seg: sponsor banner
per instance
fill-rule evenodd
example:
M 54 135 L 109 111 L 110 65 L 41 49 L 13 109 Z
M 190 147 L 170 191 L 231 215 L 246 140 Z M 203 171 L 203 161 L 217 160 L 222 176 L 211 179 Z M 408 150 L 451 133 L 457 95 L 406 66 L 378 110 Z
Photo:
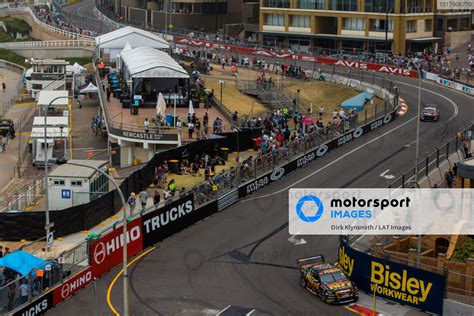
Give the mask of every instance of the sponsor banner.
M 295 162 L 289 162 L 283 166 L 279 167 L 272 171 L 239 187 L 238 191 L 238 195 L 239 199 L 244 197 L 260 189 L 265 187 L 270 184 L 282 178 L 283 176 L 292 171 L 295 170 Z
M 401 75 L 416 78 L 417 76 L 417 71 L 400 68 L 395 66 L 380 64 L 369 63 L 358 61 L 338 60 L 338 59 L 323 57 L 316 57 L 316 62 L 330 65 L 334 65 L 339 66 L 351 68 L 356 68 L 364 70 L 370 70 L 392 74 Z
M 87 268 L 64 282 L 53 290 L 53 302 L 54 306 L 59 304 L 75 294 L 80 290 L 86 286 L 90 284 L 93 279 L 93 274 L 92 269 L 89 265 Z
M 474 95 L 474 87 L 467 86 L 457 82 L 438 77 L 436 82 L 444 86 L 457 90 L 470 95 Z
M 376 293 L 377 296 L 416 308 L 425 311 L 441 315 L 443 311 L 443 300 L 446 280 L 444 276 L 431 272 L 379 258 L 354 250 L 343 241 L 341 241 L 338 251 L 338 264 L 345 273 L 356 285 L 361 290 L 370 294 Z
M 155 244 L 160 241 L 169 236 L 191 225 L 195 222 L 203 217 L 208 216 L 203 212 L 197 211 L 194 207 L 193 199 L 194 200 L 192 193 L 154 211 L 144 215 L 142 219 L 143 235 L 144 233 L 143 244 L 144 249 Z M 214 210 L 217 211 L 217 206 Z
M 364 234 L 381 235 L 470 235 L 474 234 L 474 223 L 470 217 L 470 205 L 474 205 L 474 189 L 461 189 L 457 190 L 445 189 L 318 189 L 289 189 L 289 234 L 320 235 L 360 235 Z
M 392 74 L 407 76 L 415 78 L 417 77 L 417 71 L 401 68 L 391 65 L 369 63 L 358 61 L 349 61 L 326 57 L 313 56 L 300 54 L 301 55 L 295 55 L 291 53 L 242 47 L 233 45 L 219 44 L 219 43 L 196 40 L 176 36 L 175 39 L 177 44 L 184 44 L 201 47 L 205 47 L 215 49 L 220 49 L 246 54 L 251 54 L 264 57 L 290 59 L 296 59 L 304 61 L 310 61 L 330 65 L 334 65 L 352 68 L 356 68 L 366 70 L 370 70 Z
M 101 238 L 90 243 L 90 260 L 94 276 L 99 277 L 123 261 L 123 246 L 126 241 L 127 247 L 127 256 L 132 257 L 143 249 L 142 222 L 142 218 L 138 218 L 127 224 L 127 235 L 124 239 L 122 227 L 119 227 Z
M 23 308 L 12 314 L 14 316 L 37 316 L 44 315 L 47 311 L 53 307 L 53 294 L 51 290 L 49 292 L 37 298 Z
M 428 72 L 426 71 L 422 71 L 423 75 L 424 78 L 428 80 L 435 81 L 437 81 L 439 77 L 437 74 Z

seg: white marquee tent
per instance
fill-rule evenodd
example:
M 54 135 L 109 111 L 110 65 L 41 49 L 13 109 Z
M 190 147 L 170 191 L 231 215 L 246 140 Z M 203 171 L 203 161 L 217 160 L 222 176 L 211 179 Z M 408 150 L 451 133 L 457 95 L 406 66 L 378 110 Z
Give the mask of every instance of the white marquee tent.
M 101 57 L 103 53 L 108 54 L 110 59 L 116 59 L 121 51 L 123 50 L 127 43 L 131 48 L 138 47 L 149 47 L 164 50 L 168 50 L 170 47 L 169 43 L 160 36 L 150 32 L 140 29 L 128 26 L 105 34 L 95 38 L 96 45 Z

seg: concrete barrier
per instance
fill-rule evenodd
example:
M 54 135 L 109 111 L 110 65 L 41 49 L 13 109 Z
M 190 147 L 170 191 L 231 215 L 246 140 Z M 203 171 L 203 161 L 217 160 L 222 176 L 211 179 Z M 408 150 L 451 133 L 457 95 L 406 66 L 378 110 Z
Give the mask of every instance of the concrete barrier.
M 474 306 L 448 299 L 444 299 L 443 310 L 443 315 L 456 316 L 474 316 Z

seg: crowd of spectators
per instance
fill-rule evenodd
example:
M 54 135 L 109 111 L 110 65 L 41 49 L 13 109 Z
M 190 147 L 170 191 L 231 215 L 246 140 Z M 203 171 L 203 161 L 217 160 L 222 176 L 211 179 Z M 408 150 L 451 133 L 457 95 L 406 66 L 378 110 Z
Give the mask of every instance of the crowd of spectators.
M 86 36 L 92 36 L 90 37 L 100 35 L 90 30 L 78 27 L 74 25 L 67 18 L 60 14 L 56 12 L 52 14 L 50 10 L 46 7 L 35 7 L 35 13 L 39 20 L 47 24 L 61 29 L 70 32 L 80 34 Z

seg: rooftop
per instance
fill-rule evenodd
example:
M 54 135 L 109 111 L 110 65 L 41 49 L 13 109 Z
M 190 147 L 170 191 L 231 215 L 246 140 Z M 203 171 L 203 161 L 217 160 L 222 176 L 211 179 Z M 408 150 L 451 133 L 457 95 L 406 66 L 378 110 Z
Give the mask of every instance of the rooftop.
M 37 101 L 37 105 L 40 106 L 46 105 L 50 105 L 61 106 L 67 106 L 69 101 L 68 98 L 70 93 L 66 90 L 43 90 L 38 93 Z M 56 100 L 53 102 L 51 101 Z
M 169 49 L 170 46 L 162 37 L 150 32 L 140 29 L 129 26 L 127 26 L 105 34 L 95 38 L 96 45 L 101 48 L 116 48 L 123 49 L 128 42 L 131 47 L 151 47 L 161 49 Z
M 189 75 L 184 68 L 179 65 L 171 56 L 164 52 L 150 47 L 141 47 L 122 51 L 121 57 L 130 75 L 134 78 L 183 78 L 188 79 Z
M 101 168 L 109 162 L 105 160 L 75 160 L 73 159 L 64 164 L 56 166 L 49 174 L 49 177 L 79 178 L 90 178 L 97 171 L 89 167 Z M 78 166 L 72 164 L 79 164 L 85 166 Z

